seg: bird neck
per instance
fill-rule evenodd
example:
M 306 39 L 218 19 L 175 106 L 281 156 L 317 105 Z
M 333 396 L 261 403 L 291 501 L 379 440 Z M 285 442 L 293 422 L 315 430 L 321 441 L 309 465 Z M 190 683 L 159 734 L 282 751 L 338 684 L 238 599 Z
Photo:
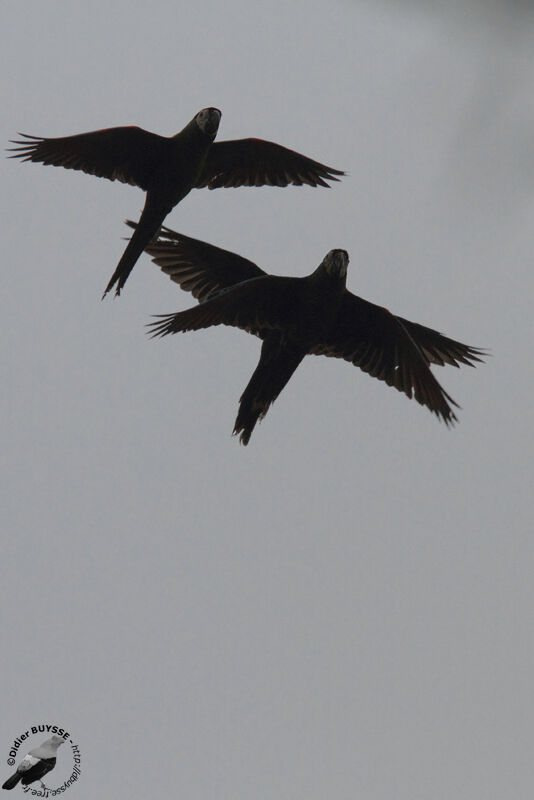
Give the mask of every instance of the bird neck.
M 180 142 L 180 147 L 184 147 L 193 146 L 198 147 L 199 143 L 207 147 L 213 142 L 214 137 L 203 133 L 194 118 L 179 132 L 172 137 L 171 138 Z
M 322 263 L 310 276 L 310 280 L 314 286 L 314 291 L 319 291 L 319 289 L 326 294 L 329 295 L 341 294 L 346 288 L 346 275 L 341 276 L 336 274 L 329 273 L 324 267 Z

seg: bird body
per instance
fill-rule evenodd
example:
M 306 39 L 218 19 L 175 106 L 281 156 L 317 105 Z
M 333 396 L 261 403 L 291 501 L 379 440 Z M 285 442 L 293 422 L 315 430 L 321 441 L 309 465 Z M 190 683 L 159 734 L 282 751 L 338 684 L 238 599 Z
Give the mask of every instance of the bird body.
M 145 204 L 137 227 L 106 288 L 104 295 L 116 284 L 118 295 L 146 244 L 155 234 L 168 214 L 194 187 L 203 171 L 209 147 L 217 130 L 218 120 L 213 123 L 209 133 L 200 129 L 195 117 L 180 133 L 169 139 L 164 139 L 158 159 L 154 159 L 153 169 L 146 179 L 147 193 Z
M 345 287 L 349 254 L 341 249 L 331 250 L 312 274 L 301 278 L 268 275 L 256 265 L 240 256 L 164 228 L 157 239 L 145 248 L 156 264 L 183 288 L 190 291 L 201 301 L 198 305 L 176 314 L 164 315 L 150 326 L 153 335 L 160 336 L 224 324 L 242 329 L 263 339 L 259 363 L 241 398 L 234 431 L 246 445 L 257 421 L 263 417 L 304 357 L 309 354 L 342 358 L 426 406 L 448 426 L 458 421 L 452 407 L 457 405 L 441 386 L 430 369 L 430 364 L 473 365 L 484 355 L 483 351 L 450 339 L 434 330 L 394 315 L 386 309 L 354 295 Z
M 64 743 L 64 739 L 57 735 L 53 735 L 39 746 L 33 749 L 19 762 L 16 772 L 4 782 L 2 788 L 8 790 L 12 789 L 20 782 L 25 786 L 42 779 L 45 775 L 53 769 L 56 763 L 56 755 L 58 747 Z
M 143 249 L 158 230 L 168 213 L 194 188 L 209 188 L 270 185 L 283 187 L 289 185 L 329 186 L 327 181 L 337 181 L 343 173 L 275 143 L 253 138 L 214 143 L 221 117 L 219 109 L 210 107 L 200 110 L 181 131 L 171 137 L 163 137 L 135 126 L 111 128 L 61 138 L 44 138 L 20 134 L 24 139 L 14 141 L 13 158 L 84 171 L 89 174 L 138 186 L 147 193 L 144 207 L 136 229 L 105 290 L 104 297 L 114 286 L 119 294 Z

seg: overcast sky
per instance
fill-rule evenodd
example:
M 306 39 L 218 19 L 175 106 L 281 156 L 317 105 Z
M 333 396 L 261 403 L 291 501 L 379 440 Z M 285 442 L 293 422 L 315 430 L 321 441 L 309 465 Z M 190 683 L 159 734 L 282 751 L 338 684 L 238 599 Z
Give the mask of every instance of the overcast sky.
M 306 275 L 334 248 L 348 249 L 350 291 L 468 344 L 490 348 L 493 356 L 478 369 L 435 368 L 436 376 L 462 407 L 458 426 L 450 431 L 425 409 L 346 363 L 330 358 L 306 358 L 245 449 L 231 435 L 239 398 L 257 362 L 261 343 L 241 331 L 220 328 L 150 341 L 144 332 L 151 315 L 185 309 L 194 302 L 142 255 L 120 299 L 99 300 L 124 248 L 125 218 L 138 218 L 145 198 L 140 190 L 70 171 L 2 159 L 2 515 L 2 782 L 11 772 L 5 761 L 14 736 L 45 721 L 67 728 L 82 752 L 82 778 L 68 796 L 81 798 L 182 797 L 192 800 L 354 800 L 478 800 L 532 797 L 533 552 L 532 537 L 534 202 L 534 16 L 527 2 L 389 2 L 385 0 L 170 2 L 4 0 L 1 7 L 2 143 L 21 132 L 58 136 L 131 123 L 165 135 L 176 133 L 205 105 L 222 109 L 219 140 L 254 136 L 273 140 L 349 173 L 329 190 L 305 188 L 194 191 L 167 217 L 169 227 L 240 253 L 279 275 Z M 68 753 L 59 750 L 54 781 L 68 776 Z

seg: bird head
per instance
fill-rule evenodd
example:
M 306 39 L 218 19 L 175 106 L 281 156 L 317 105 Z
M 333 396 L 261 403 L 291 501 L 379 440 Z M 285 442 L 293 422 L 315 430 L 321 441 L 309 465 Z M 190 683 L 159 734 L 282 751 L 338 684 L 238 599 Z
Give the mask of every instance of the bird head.
M 346 277 L 349 258 L 347 251 L 340 249 L 334 249 L 329 251 L 323 260 L 322 264 L 327 274 L 333 277 L 341 279 L 345 279 Z
M 60 736 L 55 734 L 47 740 L 46 744 L 49 744 L 53 749 L 57 749 L 59 746 L 63 744 L 65 740 Z
M 221 117 L 221 111 L 214 107 L 211 107 L 200 110 L 196 115 L 194 119 L 200 130 L 207 136 L 214 138 L 217 133 Z

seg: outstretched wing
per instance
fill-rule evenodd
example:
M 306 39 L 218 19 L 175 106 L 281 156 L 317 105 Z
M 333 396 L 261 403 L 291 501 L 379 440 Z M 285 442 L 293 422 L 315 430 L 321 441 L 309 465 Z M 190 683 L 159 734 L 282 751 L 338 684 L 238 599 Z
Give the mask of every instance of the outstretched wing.
M 9 148 L 14 154 L 9 157 L 82 171 L 88 174 L 138 186 L 146 191 L 152 183 L 154 171 L 164 159 L 170 147 L 168 139 L 135 126 L 105 129 L 61 138 L 46 138 L 20 134 L 24 139 L 11 141 L 18 147 Z
M 480 351 L 441 336 L 438 332 L 403 320 L 395 316 L 385 309 L 355 296 L 348 291 L 344 296 L 336 323 L 324 341 L 315 343 L 309 351 L 314 354 L 342 358 L 359 367 L 373 377 L 383 381 L 427 407 L 449 426 L 458 420 L 451 407 L 459 405 L 443 389 L 430 370 L 429 361 L 456 364 L 456 360 L 466 363 L 479 360 Z
M 223 187 L 256 186 L 268 185 L 282 187 L 290 184 L 328 187 L 327 181 L 337 181 L 345 172 L 327 166 L 289 149 L 275 143 L 254 138 L 215 142 L 209 151 L 204 169 L 195 188 L 207 187 L 211 189 Z
M 253 262 L 234 253 L 176 232 L 166 227 L 162 227 L 159 232 L 157 238 L 153 239 L 145 249 L 156 265 L 184 290 L 192 293 L 201 303 L 212 294 L 234 285 L 267 274 Z M 136 223 L 128 220 L 125 222 L 132 228 L 136 229 Z
M 261 336 L 262 332 L 270 330 L 289 330 L 295 321 L 295 312 L 302 292 L 302 279 L 268 275 L 248 280 L 227 289 L 192 308 L 170 315 L 158 315 L 158 321 L 149 324 L 151 336 L 163 336 L 173 333 L 197 330 L 221 324 L 239 328 L 255 335 Z

